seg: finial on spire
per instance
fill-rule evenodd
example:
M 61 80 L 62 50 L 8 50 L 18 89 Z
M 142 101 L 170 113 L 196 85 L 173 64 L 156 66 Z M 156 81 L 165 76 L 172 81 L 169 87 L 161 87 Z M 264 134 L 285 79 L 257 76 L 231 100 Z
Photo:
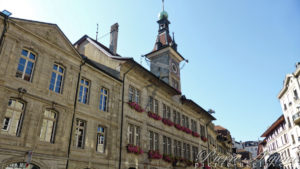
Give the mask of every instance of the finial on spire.
M 172 32 L 173 36 L 173 42 L 175 42 L 175 37 L 174 32 Z
M 162 0 L 162 8 L 164 12 L 164 0 Z

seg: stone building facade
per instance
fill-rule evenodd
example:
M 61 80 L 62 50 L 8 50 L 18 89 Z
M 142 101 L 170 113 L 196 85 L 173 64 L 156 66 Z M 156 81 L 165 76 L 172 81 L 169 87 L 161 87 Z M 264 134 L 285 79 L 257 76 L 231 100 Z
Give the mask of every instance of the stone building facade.
M 5 34 L 0 53 L 0 108 L 1 112 L 0 117 L 1 124 L 0 139 L 0 168 L 25 167 L 27 160 L 31 168 L 51 169 L 62 168 L 116 168 L 116 147 L 117 139 L 113 139 L 118 132 L 118 114 L 120 106 L 121 81 L 116 71 L 106 72 L 102 66 L 82 57 L 63 34 L 57 25 L 14 18 L 8 18 L 0 17 L 2 31 L 4 21 L 9 26 Z
M 168 15 L 164 9 L 160 14 L 158 22 L 159 28 L 157 40 L 152 51 L 145 56 L 150 63 L 150 72 L 131 58 L 123 57 L 117 53 L 118 24 L 112 25 L 111 38 L 109 48 L 86 35 L 80 38 L 73 46 L 58 27 L 54 24 L 11 18 L 1 17 L 1 22 L 9 25 L 0 49 L 0 110 L 0 168 L 9 169 L 15 167 L 24 168 L 27 163 L 31 169 L 57 169 L 61 168 L 74 169 L 107 169 L 111 168 L 128 169 L 139 169 L 192 168 L 196 167 L 209 169 L 210 159 L 205 156 L 216 147 L 219 154 L 230 153 L 230 135 L 223 136 L 228 139 L 226 143 L 218 139 L 218 132 L 211 121 L 216 120 L 211 114 L 181 92 L 180 62 L 187 61 L 177 50 L 175 39 L 170 37 Z M 4 28 L 6 24 L 0 24 L 0 31 Z

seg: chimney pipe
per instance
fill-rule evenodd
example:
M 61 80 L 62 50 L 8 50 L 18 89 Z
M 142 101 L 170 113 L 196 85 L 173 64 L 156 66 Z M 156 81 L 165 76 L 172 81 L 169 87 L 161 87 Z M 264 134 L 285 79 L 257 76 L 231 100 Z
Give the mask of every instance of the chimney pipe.
M 110 42 L 109 49 L 115 56 L 116 54 L 117 48 L 118 34 L 118 30 L 119 26 L 118 23 L 116 23 L 111 26 L 110 37 Z

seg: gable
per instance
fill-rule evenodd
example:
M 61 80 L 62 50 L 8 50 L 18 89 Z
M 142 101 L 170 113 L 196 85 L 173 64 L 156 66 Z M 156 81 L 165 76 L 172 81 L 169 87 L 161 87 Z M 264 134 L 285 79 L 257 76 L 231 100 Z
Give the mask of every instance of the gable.
M 61 30 L 56 24 L 45 23 L 41 22 L 26 20 L 21 19 L 13 18 L 13 21 L 19 26 L 35 35 L 60 48 L 70 53 L 72 53 L 79 56 L 78 52 L 75 49 L 72 45 L 71 43 Z

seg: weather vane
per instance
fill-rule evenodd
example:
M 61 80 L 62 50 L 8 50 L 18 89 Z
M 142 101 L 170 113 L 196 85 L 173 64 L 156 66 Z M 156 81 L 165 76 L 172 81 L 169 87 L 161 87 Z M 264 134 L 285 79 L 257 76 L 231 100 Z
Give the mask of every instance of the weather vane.
M 164 0 L 162 0 L 162 6 L 164 12 Z

